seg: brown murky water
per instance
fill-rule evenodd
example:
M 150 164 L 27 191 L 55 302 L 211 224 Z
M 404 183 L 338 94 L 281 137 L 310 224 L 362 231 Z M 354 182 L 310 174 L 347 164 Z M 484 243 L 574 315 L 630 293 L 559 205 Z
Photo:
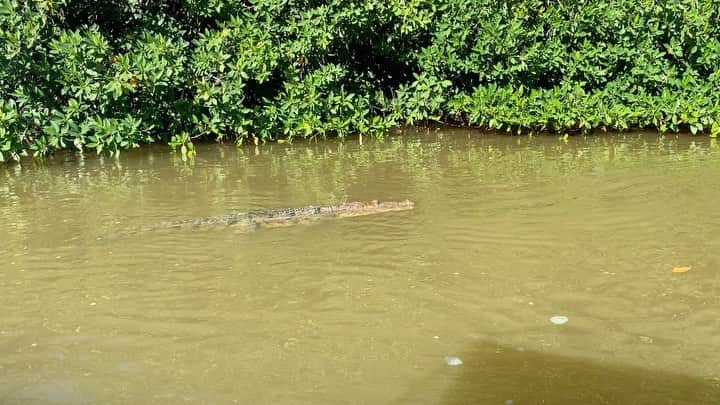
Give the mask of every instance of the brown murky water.
M 39 167 L 30 164 L 0 168 L 0 226 L 4 231 L 0 253 L 0 404 L 231 404 L 542 404 L 720 404 L 720 225 L 720 147 L 707 137 L 640 135 L 636 134 L 559 140 L 555 137 L 515 138 L 444 129 L 361 143 L 356 140 L 244 147 L 202 145 L 194 162 L 184 163 L 161 146 L 127 153 L 116 159 L 64 155 Z M 415 210 L 243 233 L 234 227 L 180 230 L 123 235 L 120 230 L 158 222 L 233 212 L 358 200 L 394 200 L 415 199 Z M 460 356 L 462 366 L 445 365 L 445 356 Z M 569 323 L 554 326 L 549 317 L 567 315 Z M 672 273 L 675 266 L 693 266 L 687 273 Z

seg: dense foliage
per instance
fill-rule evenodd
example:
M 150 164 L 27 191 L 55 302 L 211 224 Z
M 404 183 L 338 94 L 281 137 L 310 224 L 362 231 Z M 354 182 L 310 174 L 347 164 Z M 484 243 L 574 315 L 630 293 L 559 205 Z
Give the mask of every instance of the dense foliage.
M 159 139 L 192 154 L 192 140 L 203 136 L 241 141 L 358 133 L 381 134 L 393 125 L 429 120 L 445 121 L 506 131 L 588 131 L 594 129 L 656 128 L 660 130 L 720 133 L 720 3 L 713 0 L 361 0 L 0 0 L 0 160 L 15 159 L 26 152 L 41 156 L 63 147 L 91 148 L 112 153 Z

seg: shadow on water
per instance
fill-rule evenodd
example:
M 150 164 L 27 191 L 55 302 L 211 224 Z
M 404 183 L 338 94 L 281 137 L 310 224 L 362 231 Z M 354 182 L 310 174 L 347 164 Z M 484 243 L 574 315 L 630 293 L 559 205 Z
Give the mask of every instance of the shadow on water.
M 439 403 L 448 405 L 467 404 L 510 404 L 515 405 L 538 404 L 644 404 L 652 405 L 703 404 L 720 404 L 720 381 L 689 376 L 677 373 L 611 364 L 493 344 L 486 344 L 461 356 L 463 364 L 456 367 L 446 366 L 445 373 L 449 378 L 448 387 Z

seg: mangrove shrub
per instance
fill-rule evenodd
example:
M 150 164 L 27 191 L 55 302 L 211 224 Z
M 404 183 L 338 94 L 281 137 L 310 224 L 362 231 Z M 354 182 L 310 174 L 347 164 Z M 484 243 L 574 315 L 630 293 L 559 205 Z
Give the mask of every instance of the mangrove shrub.
M 655 128 L 659 130 L 720 133 L 720 3 L 713 0 L 373 0 L 361 1 L 339 0 L 0 0 L 0 160 L 16 159 L 25 154 L 43 156 L 61 147 L 113 152 L 160 140 L 192 153 L 192 139 L 206 138 L 259 141 L 349 133 L 382 134 L 391 126 L 426 121 L 450 122 L 510 132 L 535 131 L 553 132 Z

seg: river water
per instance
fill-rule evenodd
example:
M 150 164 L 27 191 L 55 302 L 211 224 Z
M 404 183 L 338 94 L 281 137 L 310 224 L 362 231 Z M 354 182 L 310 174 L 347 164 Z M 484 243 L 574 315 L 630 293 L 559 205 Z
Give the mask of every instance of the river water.
M 633 134 L 570 138 L 501 136 L 446 129 L 413 130 L 381 140 L 302 142 L 254 146 L 199 145 L 196 159 L 185 162 L 162 145 L 125 153 L 118 159 L 63 153 L 46 162 L 0 167 L 0 226 L 4 230 L 0 252 L 0 404 L 319 404 L 720 404 L 720 219 L 715 210 L 720 197 L 720 147 L 709 137 Z M 123 231 L 165 221 L 265 209 L 368 200 L 406 200 L 415 200 L 415 210 L 255 230 L 222 227 L 129 233 Z M 463 365 L 447 366 L 446 356 L 459 356 Z M 552 324 L 552 316 L 567 316 L 567 324 Z M 688 266 L 687 273 L 673 273 L 674 268 Z

